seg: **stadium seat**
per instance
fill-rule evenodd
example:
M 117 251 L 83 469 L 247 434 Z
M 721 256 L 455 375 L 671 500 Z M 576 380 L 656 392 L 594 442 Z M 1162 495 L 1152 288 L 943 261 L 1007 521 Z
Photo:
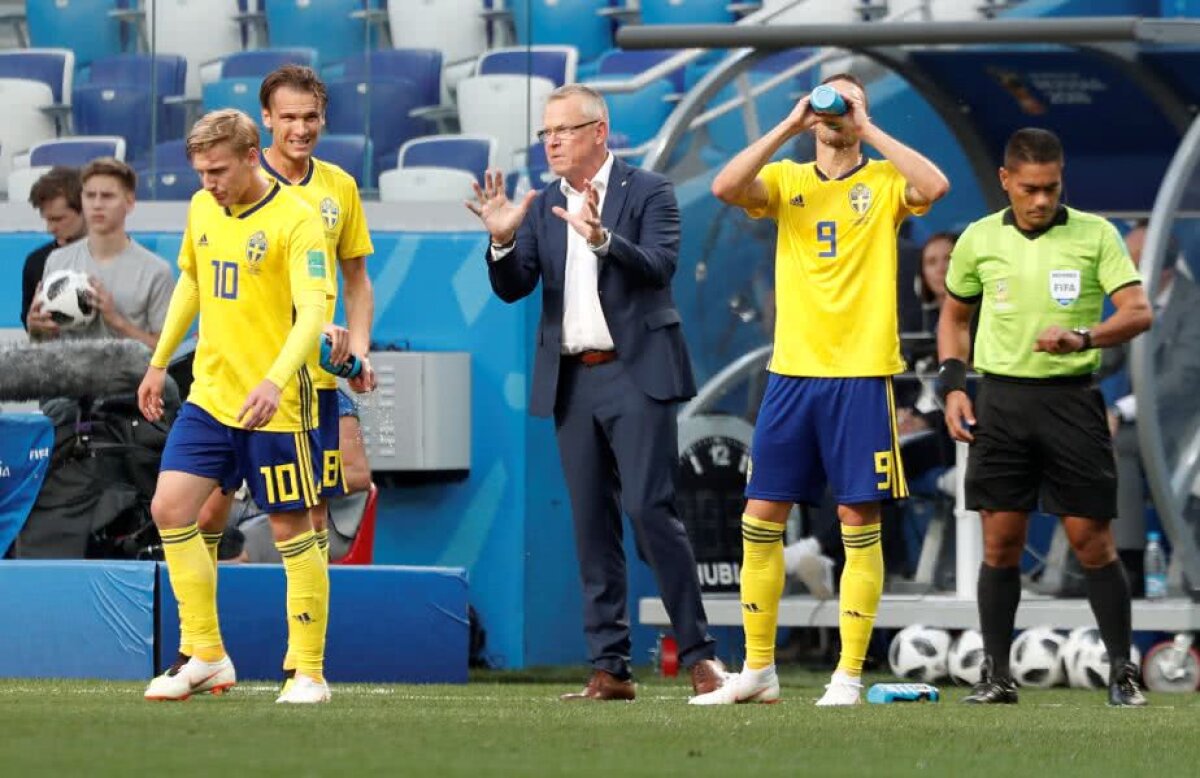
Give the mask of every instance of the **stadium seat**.
M 44 0 L 31 0 L 25 4 L 31 46 L 41 48 L 62 48 L 74 51 L 76 68 L 85 69 L 93 60 L 133 49 L 137 38 L 110 12 L 136 7 L 136 0 L 73 0 L 69 2 Z
M 525 150 L 533 140 L 533 135 L 542 125 L 543 112 L 547 98 L 555 84 L 546 78 L 511 75 L 483 75 L 465 79 L 458 84 L 459 115 L 462 132 L 469 135 L 489 135 L 497 139 L 495 164 L 506 170 L 512 168 L 513 153 Z
M 442 51 L 447 67 L 467 63 L 473 64 L 476 59 L 488 46 L 488 25 L 482 14 L 483 4 L 480 0 L 389 0 L 387 6 L 393 43 L 396 49 L 433 47 Z
M 591 61 L 613 46 L 613 34 L 612 23 L 609 18 L 598 13 L 601 9 L 610 7 L 610 0 L 575 0 L 569 3 L 558 0 L 519 0 L 510 4 L 516 36 L 516 41 L 520 46 L 555 44 L 568 44 L 576 47 L 580 61 Z
M 669 98 L 676 92 L 673 83 L 666 79 L 656 79 L 641 89 L 634 92 L 614 93 L 604 95 L 610 113 L 610 146 L 617 149 L 638 147 L 650 140 L 656 135 L 672 111 L 673 104 Z
M 353 177 L 360 188 L 370 188 L 373 182 L 372 150 L 370 141 L 362 135 L 325 134 L 320 137 L 313 153 L 319 158 L 336 165 Z
M 597 80 L 611 80 L 617 76 L 635 76 L 679 53 L 675 50 L 648 50 L 613 50 L 600 57 L 597 64 Z M 686 91 L 685 80 L 685 71 L 682 67 L 664 77 L 672 82 L 675 92 L 681 94 Z
M 319 70 L 319 57 L 317 49 L 308 47 L 281 47 L 232 53 L 222 60 L 219 75 L 220 79 L 256 77 L 260 80 L 271 72 L 284 65 L 291 64 L 305 65 Z
M 153 82 L 157 91 L 153 98 L 159 107 L 157 116 L 158 122 L 155 132 L 158 138 L 179 138 L 185 133 L 186 108 L 179 100 L 183 97 L 186 84 L 188 62 L 182 56 L 171 54 L 126 54 L 98 59 L 92 63 L 87 84 L 95 86 L 116 86 L 130 88 L 148 89 Z
M 51 88 L 54 104 L 66 105 L 70 103 L 75 63 L 75 54 L 69 49 L 47 48 L 43 49 L 5 50 L 0 52 L 0 78 L 28 79 L 45 83 Z
M 24 203 L 28 201 L 31 189 L 36 182 L 43 175 L 51 170 L 51 166 L 36 166 L 32 167 L 16 167 L 7 175 L 7 189 L 9 203 Z
M 153 142 L 150 122 L 146 120 L 153 109 L 152 95 L 148 89 L 128 86 L 89 85 L 75 87 L 72 107 L 73 123 L 76 132 L 83 135 L 121 136 L 125 139 L 127 159 L 137 162 L 150 148 Z
M 259 125 L 263 144 L 269 143 L 269 132 L 262 123 L 262 115 L 258 94 L 262 79 L 259 75 L 251 77 L 225 78 L 202 86 L 202 105 L 205 112 L 223 108 L 235 108 L 244 112 L 254 118 Z
M 337 560 L 331 560 L 331 564 L 346 565 L 370 565 L 373 561 L 373 552 L 378 509 L 378 489 L 373 483 L 368 493 L 362 516 L 350 547 L 346 554 Z
M 376 0 L 324 0 L 318 3 L 311 0 L 265 0 L 263 4 L 271 47 L 306 47 L 319 48 L 325 63 L 339 63 L 355 53 L 360 53 L 374 47 L 368 43 L 368 31 L 366 23 L 361 17 L 361 12 L 369 8 L 379 8 L 382 4 Z M 360 12 L 360 19 L 352 15 Z
M 541 77 L 548 80 L 556 87 L 575 82 L 579 54 L 575 48 L 570 46 L 543 46 L 503 48 L 495 49 L 486 52 L 479 57 L 475 72 L 475 76 L 502 75 L 524 75 Z
M 392 50 L 379 50 L 355 54 L 345 60 L 343 77 L 349 79 L 370 80 L 381 79 L 406 79 L 414 82 L 424 106 L 438 106 L 441 102 L 442 52 L 436 49 L 396 49 Z
M 201 189 L 200 177 L 190 166 L 160 165 L 152 169 L 138 169 L 137 198 L 141 200 L 174 201 L 189 201 L 193 194 Z
M 735 21 L 735 15 L 729 8 L 730 0 L 640 0 L 640 16 L 642 24 L 713 24 L 730 23 Z
M 408 141 L 400 148 L 397 161 L 397 168 L 422 167 L 452 168 L 470 172 L 482 186 L 484 172 L 494 161 L 497 143 L 496 138 L 489 136 L 445 135 L 419 137 Z
M 460 169 L 432 167 L 410 167 L 384 171 L 379 178 L 379 191 L 381 202 L 462 202 L 474 197 L 472 184 L 477 179 L 471 174 Z
M 50 166 L 61 165 L 75 167 L 81 167 L 94 159 L 102 157 L 113 157 L 119 160 L 125 160 L 126 146 L 124 138 L 117 136 L 75 136 L 44 141 L 33 145 L 29 150 L 28 159 L 30 166 Z
M 329 102 L 326 114 L 327 130 L 334 134 L 366 134 L 371 140 L 373 151 L 373 170 L 381 170 L 381 156 L 394 151 L 411 138 L 427 134 L 432 130 L 427 120 L 411 117 L 411 112 L 423 105 L 419 90 L 413 82 L 406 79 L 373 80 L 369 83 L 358 79 L 338 79 L 327 82 Z
M 53 95 L 50 86 L 43 82 L 24 79 L 0 78 L 0 126 L 0 181 L 6 187 L 14 156 L 25 151 L 35 143 L 56 137 L 55 121 L 43 111 L 43 107 L 53 102 Z
M 529 176 L 531 188 L 540 190 L 557 177 L 549 167 L 544 145 L 540 143 L 533 143 L 524 150 L 518 150 L 513 156 L 513 163 L 506 176 L 506 190 L 511 198 L 514 194 L 521 174 L 525 173 Z
M 185 139 L 174 139 L 157 143 L 152 148 L 135 167 L 139 175 L 148 174 L 152 169 L 190 169 L 190 162 L 187 155 Z
M 244 48 L 241 25 L 237 22 L 245 1 L 236 0 L 143 0 L 149 28 L 154 34 L 156 51 L 174 53 L 186 58 L 187 73 L 184 93 L 191 99 L 199 98 L 201 91 L 200 71 L 203 64 L 220 59 Z

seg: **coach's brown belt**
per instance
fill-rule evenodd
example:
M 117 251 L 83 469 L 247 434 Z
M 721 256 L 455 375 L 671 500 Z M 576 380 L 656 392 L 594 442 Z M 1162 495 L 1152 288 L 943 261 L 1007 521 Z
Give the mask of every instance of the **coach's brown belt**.
M 617 352 L 614 350 L 586 350 L 575 354 L 567 355 L 587 367 L 593 367 L 611 362 L 617 359 Z

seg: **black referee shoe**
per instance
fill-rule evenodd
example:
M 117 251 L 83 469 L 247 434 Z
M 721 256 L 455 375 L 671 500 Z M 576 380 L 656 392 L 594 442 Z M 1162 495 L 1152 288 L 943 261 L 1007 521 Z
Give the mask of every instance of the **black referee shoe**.
M 992 659 L 986 658 L 981 669 L 981 680 L 973 688 L 972 693 L 963 698 L 962 702 L 968 704 L 1017 704 L 1019 699 L 1016 684 L 1011 677 L 995 675 L 992 670 Z
M 1145 707 L 1148 703 L 1141 690 L 1138 679 L 1138 670 L 1135 664 L 1127 660 L 1115 663 L 1110 672 L 1108 692 L 1108 705 L 1116 707 Z

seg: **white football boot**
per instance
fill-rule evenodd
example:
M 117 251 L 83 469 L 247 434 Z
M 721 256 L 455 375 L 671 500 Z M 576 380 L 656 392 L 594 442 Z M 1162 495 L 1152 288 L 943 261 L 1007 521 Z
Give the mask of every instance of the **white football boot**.
M 780 687 L 774 664 L 756 671 L 745 667 L 740 673 L 727 675 L 724 685 L 714 691 L 690 698 L 689 705 L 727 705 L 747 703 L 771 703 L 778 702 L 780 698 Z
M 208 663 L 193 657 L 180 667 L 173 667 L 151 681 L 144 694 L 145 699 L 157 701 L 184 701 L 194 694 L 209 693 L 219 695 L 236 685 L 236 674 L 234 666 L 230 658 L 226 656 L 218 662 Z
M 855 678 L 840 672 L 835 672 L 831 678 L 831 682 L 826 685 L 824 695 L 816 702 L 816 706 L 843 706 L 856 705 L 861 702 L 862 685 L 859 678 Z
M 319 682 L 304 674 L 296 673 L 289 683 L 285 683 L 284 688 L 275 703 L 302 704 L 308 704 L 330 702 L 331 694 L 328 684 L 323 681 Z

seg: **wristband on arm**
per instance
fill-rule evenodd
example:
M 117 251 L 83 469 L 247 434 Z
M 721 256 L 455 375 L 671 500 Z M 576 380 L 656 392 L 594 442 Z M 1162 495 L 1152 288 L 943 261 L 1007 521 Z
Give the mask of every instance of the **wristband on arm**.
M 964 361 L 956 358 L 950 358 L 941 362 L 938 373 L 939 393 L 944 402 L 949 393 L 956 391 L 966 391 L 966 382 L 967 368 Z

